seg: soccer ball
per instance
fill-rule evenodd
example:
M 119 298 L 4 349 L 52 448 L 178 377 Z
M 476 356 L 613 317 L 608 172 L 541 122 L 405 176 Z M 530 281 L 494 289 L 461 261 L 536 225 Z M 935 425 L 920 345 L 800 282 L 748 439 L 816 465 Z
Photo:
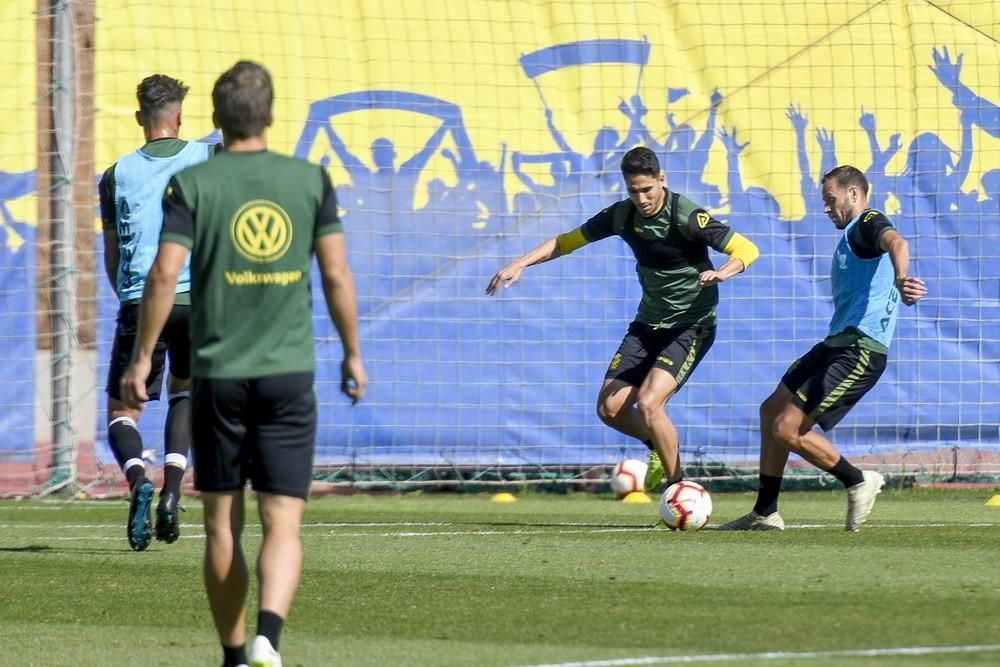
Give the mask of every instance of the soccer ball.
M 638 459 L 624 459 L 614 466 L 611 474 L 610 485 L 618 498 L 623 498 L 633 492 L 642 491 L 648 464 Z
M 687 531 L 697 531 L 706 525 L 710 519 L 713 507 L 711 498 L 707 490 L 699 484 L 691 481 L 680 481 L 669 486 L 662 495 L 660 503 L 660 515 L 664 522 L 670 530 Z

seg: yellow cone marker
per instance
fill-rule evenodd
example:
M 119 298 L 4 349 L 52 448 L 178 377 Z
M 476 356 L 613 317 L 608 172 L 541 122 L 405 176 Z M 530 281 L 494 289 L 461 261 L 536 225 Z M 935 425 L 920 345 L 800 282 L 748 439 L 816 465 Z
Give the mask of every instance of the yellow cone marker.
M 634 491 L 625 496 L 622 500 L 622 502 L 632 504 L 643 504 L 652 502 L 648 495 L 640 491 Z
M 492 502 L 503 503 L 511 503 L 517 501 L 516 497 L 512 494 L 507 492 L 503 492 L 495 494 L 491 497 Z
M 986 507 L 1000 507 L 1000 494 L 992 496 L 986 503 Z

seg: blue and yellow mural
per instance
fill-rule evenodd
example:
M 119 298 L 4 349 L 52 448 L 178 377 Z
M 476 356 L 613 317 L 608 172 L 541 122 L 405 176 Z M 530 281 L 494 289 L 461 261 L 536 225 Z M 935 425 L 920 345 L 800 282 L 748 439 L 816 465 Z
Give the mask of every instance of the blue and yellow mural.
M 639 299 L 632 258 L 617 240 L 595 244 L 567 259 L 531 269 L 515 289 L 494 300 L 482 295 L 489 276 L 509 259 L 624 197 L 617 162 L 627 149 L 643 143 L 658 152 L 670 186 L 712 210 L 760 246 L 763 256 L 747 275 L 724 285 L 716 346 L 671 408 L 686 457 L 756 458 L 756 410 L 790 361 L 823 335 L 830 316 L 828 268 L 837 235 L 818 198 L 820 174 L 845 161 L 867 171 L 874 199 L 911 241 L 913 272 L 928 281 L 932 295 L 902 318 L 886 378 L 834 433 L 847 453 L 929 449 L 960 442 L 999 447 L 1000 352 L 1000 90 L 996 8 L 989 2 L 848 2 L 786 6 L 775 1 L 566 3 L 523 0 L 436 4 L 413 2 L 298 4 L 294 13 L 260 2 L 208 7 L 181 1 L 151 26 L 142 9 L 121 0 L 97 4 L 97 172 L 142 141 L 132 118 L 135 83 L 153 71 L 179 77 L 190 85 L 182 132 L 212 141 L 210 91 L 216 76 L 239 58 L 253 58 L 272 70 L 277 96 L 271 147 L 327 166 L 337 187 L 358 289 L 371 391 L 365 403 L 349 409 L 337 397 L 338 350 L 321 301 L 316 306 L 321 404 L 319 459 L 331 462 L 541 464 L 609 461 L 634 445 L 599 424 L 592 407 L 597 387 Z M 17 261 L 32 271 L 31 233 L 3 208 L 7 239 L 0 282 L 14 285 Z M 0 204 L 31 199 L 32 171 L 8 151 L 0 153 Z M 107 286 L 101 285 L 97 387 L 103 384 L 116 304 Z M 142 421 L 148 443 L 159 442 L 162 412 L 150 409 Z M 31 293 L 22 289 L 10 310 L 31 321 Z

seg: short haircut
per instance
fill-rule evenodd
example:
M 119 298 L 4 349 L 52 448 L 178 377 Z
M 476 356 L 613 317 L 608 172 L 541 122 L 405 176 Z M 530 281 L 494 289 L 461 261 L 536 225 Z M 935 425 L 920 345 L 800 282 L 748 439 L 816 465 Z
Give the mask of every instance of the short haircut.
M 646 147 L 640 146 L 630 149 L 623 157 L 621 163 L 621 171 L 624 177 L 636 175 L 648 175 L 654 177 L 659 177 L 661 171 L 659 162 L 654 152 Z
M 139 106 L 140 119 L 145 123 L 156 121 L 166 112 L 170 111 L 174 105 L 180 105 L 183 101 L 190 88 L 178 80 L 161 74 L 154 74 L 143 79 L 136 88 L 136 95 Z
M 246 139 L 261 135 L 270 121 L 273 99 L 273 89 L 271 76 L 263 66 L 249 61 L 240 61 L 220 76 L 213 87 L 212 96 L 214 108 L 214 119 L 226 138 L 233 139 Z
M 855 167 L 850 165 L 840 165 L 827 173 L 822 177 L 822 184 L 828 180 L 834 179 L 839 187 L 845 189 L 854 186 L 860 188 L 864 193 L 866 197 L 869 193 L 869 183 L 863 172 Z

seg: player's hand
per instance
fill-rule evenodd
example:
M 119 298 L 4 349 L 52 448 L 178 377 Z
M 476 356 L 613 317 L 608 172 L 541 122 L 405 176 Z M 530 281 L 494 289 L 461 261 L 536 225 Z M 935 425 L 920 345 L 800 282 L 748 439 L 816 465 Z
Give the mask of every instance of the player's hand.
M 700 289 L 721 283 L 725 281 L 725 277 L 717 271 L 709 270 L 710 271 L 705 271 L 699 274 L 698 280 Z
M 352 404 L 356 404 L 362 399 L 368 384 L 368 377 L 361 360 L 360 356 L 355 355 L 345 357 L 341 365 L 341 391 L 352 400 Z
M 923 280 L 913 277 L 906 277 L 901 279 L 896 279 L 896 286 L 900 293 L 903 303 L 909 306 L 913 305 L 927 294 L 927 288 Z
M 514 283 L 518 281 L 521 275 L 523 268 L 513 262 L 504 267 L 493 276 L 485 290 L 488 295 L 494 295 L 502 284 L 505 289 L 510 287 Z
M 148 398 L 146 383 L 151 367 L 151 362 L 147 359 L 134 359 L 120 380 L 120 393 L 122 401 L 129 407 L 141 409 Z

